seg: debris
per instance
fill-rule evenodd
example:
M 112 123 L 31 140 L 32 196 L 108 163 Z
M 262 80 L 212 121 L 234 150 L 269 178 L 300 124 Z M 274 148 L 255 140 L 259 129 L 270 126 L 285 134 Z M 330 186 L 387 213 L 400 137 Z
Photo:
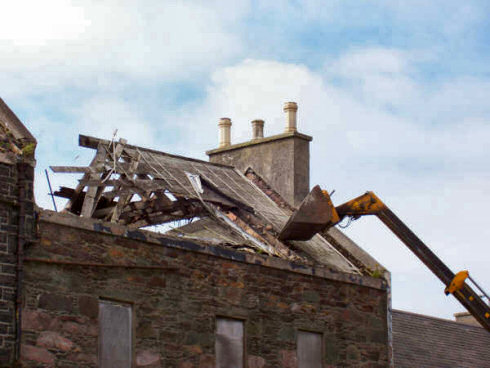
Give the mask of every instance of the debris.
M 358 273 L 358 269 L 336 251 L 328 241 L 319 236 L 308 242 L 282 242 L 277 239 L 277 231 L 282 228 L 293 209 L 268 187 L 264 190 L 265 183 L 250 180 L 250 172 L 245 176 L 233 167 L 169 154 L 128 144 L 125 139 L 107 140 L 79 135 L 79 146 L 96 150 L 95 156 L 88 166 L 54 166 L 50 168 L 56 173 L 78 173 L 82 176 L 75 188 L 61 187 L 54 195 L 69 199 L 63 211 L 82 217 L 98 219 L 128 226 L 129 231 L 149 226 L 167 224 L 166 229 L 180 237 L 194 238 L 199 233 L 214 244 L 218 243 L 237 249 L 270 255 L 304 263 L 320 263 L 341 271 Z M 191 224 L 172 229 L 169 223 L 200 218 Z

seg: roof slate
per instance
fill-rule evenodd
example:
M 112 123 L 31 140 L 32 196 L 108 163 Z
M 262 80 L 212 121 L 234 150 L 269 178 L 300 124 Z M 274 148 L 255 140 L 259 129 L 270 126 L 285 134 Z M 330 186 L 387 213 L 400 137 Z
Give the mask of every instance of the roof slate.
M 480 327 L 468 325 L 453 321 L 397 310 L 393 310 L 393 334 L 394 360 L 396 368 L 490 368 L 490 335 L 487 331 Z

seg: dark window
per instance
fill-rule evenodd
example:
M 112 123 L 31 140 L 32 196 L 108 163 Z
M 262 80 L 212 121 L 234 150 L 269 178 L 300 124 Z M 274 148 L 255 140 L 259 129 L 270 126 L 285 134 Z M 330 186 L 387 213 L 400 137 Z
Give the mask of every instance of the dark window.
M 298 368 L 322 368 L 322 334 L 318 333 L 309 332 L 303 331 L 298 331 L 297 342 Z
M 100 368 L 131 368 L 132 362 L 132 310 L 130 305 L 117 303 L 109 301 L 99 301 L 99 364 Z
M 243 368 L 244 355 L 243 348 L 244 342 L 243 325 L 243 321 L 239 320 L 224 318 L 217 318 L 216 333 L 216 368 Z

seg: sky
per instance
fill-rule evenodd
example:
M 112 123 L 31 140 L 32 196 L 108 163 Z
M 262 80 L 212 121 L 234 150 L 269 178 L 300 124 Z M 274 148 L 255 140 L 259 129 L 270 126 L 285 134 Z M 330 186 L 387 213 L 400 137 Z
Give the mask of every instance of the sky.
M 43 170 L 50 165 L 87 165 L 94 151 L 78 148 L 78 133 L 110 139 L 115 131 L 131 143 L 206 160 L 205 150 L 217 147 L 218 119 L 225 116 L 232 119 L 232 143 L 250 140 L 252 119 L 265 119 L 265 136 L 281 133 L 286 125 L 282 106 L 285 101 L 298 102 L 298 131 L 312 136 L 310 182 L 335 193 L 332 200 L 338 205 L 371 189 L 455 272 L 465 269 L 490 292 L 489 253 L 490 228 L 488 220 L 490 172 L 490 3 L 486 1 L 451 1 L 275 0 L 193 1 L 57 0 L 31 1 L 20 0 L 0 2 L 0 95 L 37 138 L 36 200 L 40 206 L 52 209 Z M 443 293 L 444 285 L 375 218 L 361 218 L 344 231 L 392 273 L 394 308 L 450 319 L 464 308 Z M 76 177 L 51 173 L 52 186 L 75 184 Z

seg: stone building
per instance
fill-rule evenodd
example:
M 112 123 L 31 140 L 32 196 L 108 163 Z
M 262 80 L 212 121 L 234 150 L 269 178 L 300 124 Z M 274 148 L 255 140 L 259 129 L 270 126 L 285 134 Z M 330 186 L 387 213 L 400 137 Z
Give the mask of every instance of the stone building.
M 229 118 L 220 119 L 220 147 L 208 152 L 210 162 L 178 156 L 128 144 L 126 140 L 110 141 L 80 135 L 80 146 L 95 150 L 94 160 L 86 167 L 51 167 L 56 172 L 76 172 L 83 176 L 74 188 L 62 187 L 54 194 L 69 199 L 62 213 L 36 208 L 33 199 L 33 179 L 35 140 L 9 108 L 0 99 L 0 229 L 1 273 L 0 366 L 47 367 L 168 367 L 180 368 L 243 367 L 253 368 L 282 367 L 387 367 L 393 365 L 389 273 L 376 261 L 336 228 L 317 235 L 309 241 L 281 242 L 276 236 L 309 188 L 309 145 L 312 138 L 296 131 L 296 103 L 286 103 L 286 131 L 276 136 L 263 137 L 263 121 L 254 121 L 252 141 L 231 146 Z M 150 231 L 152 225 L 175 224 L 164 232 Z
M 19 357 L 21 312 L 22 294 L 23 262 L 25 245 L 29 243 L 35 239 L 34 228 L 35 227 L 33 189 L 34 169 L 35 165 L 34 156 L 36 141 L 6 104 L 0 98 L 0 260 L 0 290 L 1 294 L 0 305 L 0 365 L 8 366 Z

